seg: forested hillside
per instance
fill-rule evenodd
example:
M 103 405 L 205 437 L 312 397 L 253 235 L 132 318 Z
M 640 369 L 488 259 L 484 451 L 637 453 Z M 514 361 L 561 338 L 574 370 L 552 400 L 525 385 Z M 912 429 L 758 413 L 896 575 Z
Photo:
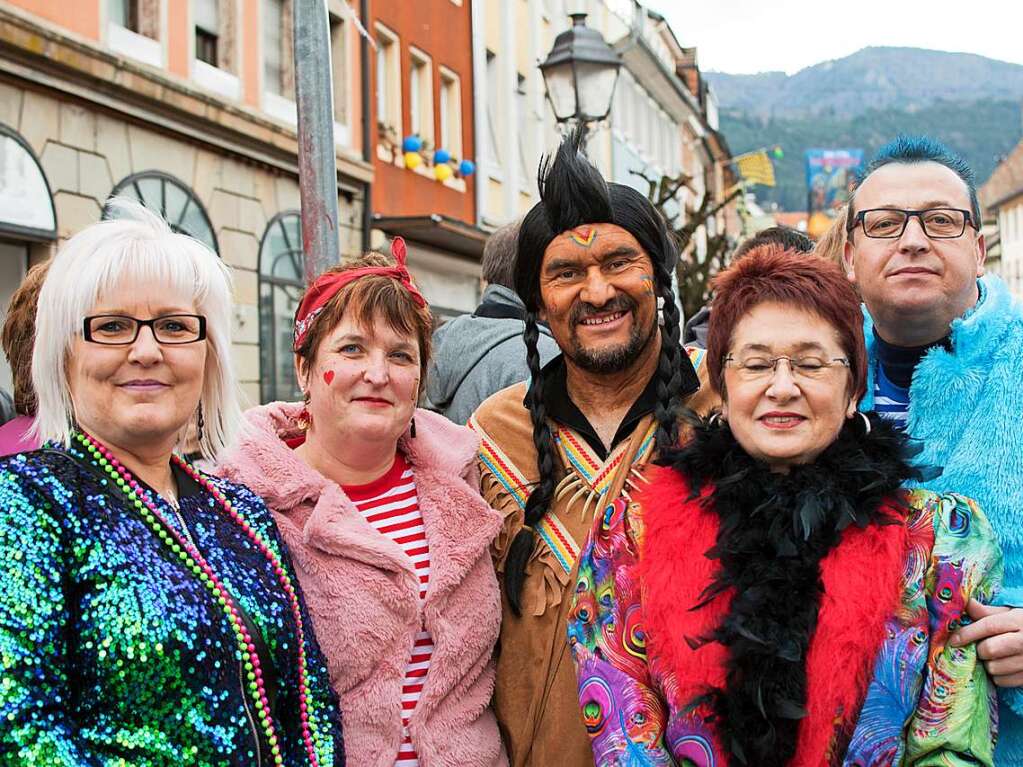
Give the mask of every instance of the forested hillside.
M 999 159 L 1011 150 L 1023 134 L 1023 67 L 973 55 L 902 48 L 867 48 L 843 59 L 822 63 L 790 76 L 777 72 L 748 75 L 707 74 L 721 105 L 721 127 L 734 153 L 776 144 L 784 148 L 785 158 L 776 162 L 777 188 L 756 187 L 758 200 L 777 202 L 785 210 L 804 210 L 807 202 L 802 153 L 808 148 L 862 148 L 868 155 L 899 133 L 928 134 L 945 142 L 968 159 L 981 182 L 989 176 Z

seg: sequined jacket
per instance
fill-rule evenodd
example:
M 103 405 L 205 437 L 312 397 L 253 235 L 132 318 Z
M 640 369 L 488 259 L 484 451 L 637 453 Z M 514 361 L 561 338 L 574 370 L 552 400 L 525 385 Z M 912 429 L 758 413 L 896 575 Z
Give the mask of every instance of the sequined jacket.
M 0 459 L 0 758 L 0 765 L 26 767 L 93 767 L 119 765 L 135 767 L 254 767 L 269 764 L 266 739 L 245 686 L 247 673 L 238 658 L 233 628 L 207 588 L 167 547 L 94 463 L 75 450 L 41 450 Z M 246 613 L 256 645 L 261 641 L 267 692 L 286 766 L 311 764 L 300 733 L 296 633 L 292 612 L 270 564 L 202 486 L 179 473 L 180 513 L 158 500 L 158 506 L 180 531 L 181 525 Z M 319 767 L 339 767 L 345 763 L 336 699 L 330 689 L 325 664 L 311 631 L 307 631 L 308 709 Z M 214 484 L 284 560 L 290 574 L 291 564 L 263 502 L 242 486 L 216 479 Z

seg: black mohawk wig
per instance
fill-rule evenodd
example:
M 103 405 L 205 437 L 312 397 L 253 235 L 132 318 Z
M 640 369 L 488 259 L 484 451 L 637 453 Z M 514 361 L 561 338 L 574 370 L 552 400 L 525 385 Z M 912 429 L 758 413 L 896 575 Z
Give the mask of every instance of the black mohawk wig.
M 643 194 L 625 185 L 607 182 L 582 153 L 586 130 L 581 126 L 563 141 L 553 158 L 548 156 L 541 163 L 538 175 L 540 200 L 525 216 L 519 230 L 514 287 L 528 310 L 524 333 L 530 377 L 526 401 L 532 422 L 539 480 L 530 492 L 524 511 L 524 526 L 512 541 L 505 561 L 504 588 L 514 614 L 521 615 L 521 593 L 527 565 L 535 547 L 534 527 L 541 522 L 552 500 L 557 482 L 557 454 L 543 396 L 543 377 L 537 345 L 539 331 L 537 323 L 541 305 L 539 277 L 546 249 L 559 234 L 585 224 L 611 223 L 631 233 L 652 261 L 657 295 L 663 301 L 660 354 L 656 376 L 658 401 L 654 413 L 657 423 L 655 441 L 659 450 L 676 445 L 678 434 L 677 420 L 683 391 L 693 391 L 698 385 L 695 373 L 680 345 L 680 315 L 672 288 L 672 276 L 678 253 L 663 217 Z
M 664 275 L 669 278 L 678 257 L 676 248 L 662 216 L 644 195 L 629 186 L 607 182 L 583 154 L 586 132 L 584 127 L 579 127 L 563 141 L 554 155 L 548 155 L 541 161 L 538 173 L 540 201 L 524 216 L 519 233 L 516 264 L 515 288 L 529 311 L 539 311 L 539 275 L 544 252 L 557 235 L 585 224 L 608 223 L 617 225 L 630 232 L 653 260 L 658 282 Z

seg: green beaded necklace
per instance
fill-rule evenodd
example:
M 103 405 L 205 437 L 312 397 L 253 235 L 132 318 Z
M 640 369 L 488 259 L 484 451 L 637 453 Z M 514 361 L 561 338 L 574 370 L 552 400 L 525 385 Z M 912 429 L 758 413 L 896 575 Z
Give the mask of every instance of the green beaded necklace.
M 205 586 L 227 618 L 233 632 L 246 676 L 247 685 L 275 765 L 283 765 L 283 758 L 264 685 L 262 670 L 255 646 L 236 605 L 235 600 L 199 551 L 167 521 L 143 487 L 106 447 L 90 435 L 80 432 L 73 436 L 128 499 L 130 505 L 158 537 L 193 575 Z M 238 525 L 269 562 L 289 601 L 297 632 L 300 714 L 302 734 L 311 767 L 318 767 L 316 742 L 309 716 L 309 695 L 303 621 L 296 591 L 279 557 L 231 503 L 209 480 L 175 454 L 171 459 L 199 485 L 210 494 L 233 522 Z

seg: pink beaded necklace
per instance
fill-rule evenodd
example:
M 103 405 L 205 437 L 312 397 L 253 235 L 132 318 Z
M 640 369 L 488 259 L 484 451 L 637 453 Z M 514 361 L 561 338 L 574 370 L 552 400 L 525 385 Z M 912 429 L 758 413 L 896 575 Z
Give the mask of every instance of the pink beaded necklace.
M 169 523 L 141 485 L 107 448 L 92 436 L 84 433 L 76 433 L 75 437 L 128 499 L 131 505 L 156 534 L 209 591 L 225 614 L 233 630 L 252 698 L 275 764 L 282 765 L 283 759 L 264 686 L 262 670 L 256 649 L 232 596 L 205 559 L 192 543 Z M 206 490 L 270 563 L 288 598 L 297 633 L 300 716 L 303 739 L 312 767 L 319 767 L 315 744 L 308 716 L 309 696 L 303 622 L 295 588 L 279 557 L 218 489 L 179 456 L 174 455 L 171 459 L 199 485 Z

